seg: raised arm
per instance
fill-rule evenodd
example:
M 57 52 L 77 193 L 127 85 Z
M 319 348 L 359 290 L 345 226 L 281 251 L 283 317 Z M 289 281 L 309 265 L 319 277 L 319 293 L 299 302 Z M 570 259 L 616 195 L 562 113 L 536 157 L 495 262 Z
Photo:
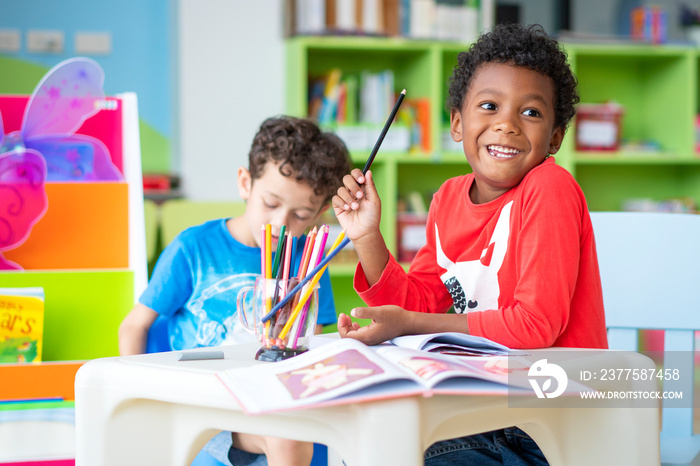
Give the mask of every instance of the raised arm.
M 332 202 L 333 208 L 341 226 L 345 229 L 347 237 L 351 239 L 365 274 L 367 281 L 370 286 L 378 282 L 389 260 L 389 252 L 379 228 L 381 216 L 381 201 L 374 184 L 371 170 L 365 176 L 360 169 L 354 169 L 350 175 L 346 175 L 343 180 L 344 186 L 338 189 L 337 195 L 333 197 Z

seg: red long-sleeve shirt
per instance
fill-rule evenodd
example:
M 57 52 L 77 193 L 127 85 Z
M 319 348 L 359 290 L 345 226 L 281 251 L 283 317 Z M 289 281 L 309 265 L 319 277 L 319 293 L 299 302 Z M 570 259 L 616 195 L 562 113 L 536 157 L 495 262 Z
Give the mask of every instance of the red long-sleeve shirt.
M 420 250 L 406 273 L 392 256 L 378 283 L 369 288 L 360 263 L 355 274 L 354 286 L 363 300 L 370 306 L 394 304 L 413 311 L 444 314 L 453 304 L 457 313 L 467 313 L 469 333 L 488 338 L 513 348 L 571 347 L 608 348 L 601 286 L 593 231 L 584 195 L 573 177 L 550 157 L 527 174 L 520 184 L 493 201 L 483 204 L 472 204 L 468 192 L 474 180 L 473 173 L 447 180 L 433 197 L 427 221 L 427 244 Z

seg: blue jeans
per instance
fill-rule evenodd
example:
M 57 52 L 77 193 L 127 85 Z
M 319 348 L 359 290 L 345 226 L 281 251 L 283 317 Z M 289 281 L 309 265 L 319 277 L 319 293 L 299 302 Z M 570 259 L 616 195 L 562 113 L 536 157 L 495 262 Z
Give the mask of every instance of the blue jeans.
M 265 455 L 261 454 L 256 454 L 247 452 L 236 448 L 232 446 L 229 451 L 228 456 L 229 460 L 233 466 L 267 466 L 267 460 Z
M 425 451 L 425 466 L 472 465 L 480 466 L 503 465 L 514 466 L 549 465 L 542 452 L 531 437 L 517 427 L 509 428 L 438 442 L 432 445 Z

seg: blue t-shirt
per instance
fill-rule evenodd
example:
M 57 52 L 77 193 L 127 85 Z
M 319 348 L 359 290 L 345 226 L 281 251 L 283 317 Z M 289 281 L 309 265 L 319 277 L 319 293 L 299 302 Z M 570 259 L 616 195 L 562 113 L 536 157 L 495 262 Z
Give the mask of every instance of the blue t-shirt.
M 260 274 L 260 248 L 245 246 L 231 236 L 226 226 L 227 219 L 217 219 L 184 230 L 164 250 L 158 260 L 147 288 L 138 301 L 160 314 L 159 319 L 167 318 L 167 332 L 171 350 L 178 350 L 255 341 L 255 337 L 240 324 L 236 311 L 236 301 L 239 290 L 245 286 L 252 286 Z M 327 269 L 320 280 L 318 324 L 328 325 L 336 322 L 336 315 L 329 275 Z M 298 264 L 301 258 L 301 248 L 297 248 L 294 261 Z M 304 244 L 304 236 L 298 244 Z

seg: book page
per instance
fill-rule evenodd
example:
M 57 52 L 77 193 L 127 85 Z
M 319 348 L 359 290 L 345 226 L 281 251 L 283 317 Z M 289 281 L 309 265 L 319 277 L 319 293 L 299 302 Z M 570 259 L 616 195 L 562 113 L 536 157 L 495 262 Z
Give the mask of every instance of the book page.
M 251 366 L 220 371 L 216 374 L 246 413 L 253 414 L 369 401 L 417 395 L 429 396 L 434 394 L 457 395 L 505 395 L 518 392 L 533 395 L 529 372 L 533 359 L 542 357 L 534 354 L 517 354 L 471 357 L 447 355 L 400 347 L 387 343 L 370 347 L 352 339 L 326 339 L 322 344 L 305 353 L 281 362 L 271 363 L 255 363 Z
M 341 403 L 344 395 L 353 394 L 350 401 L 345 402 L 411 395 L 424 392 L 425 387 L 420 387 L 417 377 L 408 375 L 404 370 L 385 360 L 369 347 L 353 339 L 340 339 L 324 344 L 311 351 L 281 362 L 256 364 L 250 367 L 231 369 L 217 373 L 217 377 L 223 382 L 245 411 L 250 414 L 295 409 L 326 404 Z M 391 388 L 384 386 L 388 381 Z
M 497 391 L 508 385 L 530 389 L 530 385 L 527 380 L 528 362 L 512 356 L 466 357 L 450 356 L 438 353 L 433 353 L 390 345 L 375 347 L 377 352 L 385 359 L 411 372 L 422 379 L 424 384 L 434 389 L 442 382 L 451 379 L 461 379 L 450 383 L 450 387 L 461 386 L 463 393 L 470 393 L 473 387 L 469 386 L 472 380 L 482 380 L 502 385 Z M 522 378 L 515 376 L 518 368 L 522 369 Z
M 473 355 L 506 355 L 511 351 L 508 347 L 485 338 L 456 332 L 445 332 L 439 333 L 416 335 L 408 335 L 395 338 L 389 341 L 395 345 L 401 347 L 434 352 L 455 352 L 470 353 Z

